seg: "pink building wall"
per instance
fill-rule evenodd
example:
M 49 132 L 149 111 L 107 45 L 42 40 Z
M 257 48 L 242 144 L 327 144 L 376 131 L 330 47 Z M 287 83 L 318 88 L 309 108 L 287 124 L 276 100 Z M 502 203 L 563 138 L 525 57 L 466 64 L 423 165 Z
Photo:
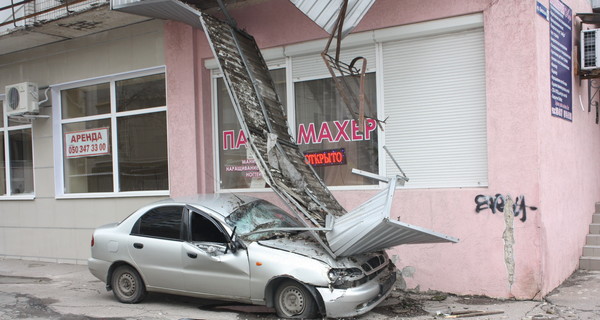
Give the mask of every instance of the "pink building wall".
M 483 1 L 377 0 L 355 31 L 357 32 L 474 13 L 483 13 L 485 39 L 489 186 L 484 188 L 397 190 L 393 214 L 405 222 L 425 227 L 460 238 L 459 244 L 415 245 L 392 248 L 389 252 L 402 272 L 409 288 L 431 289 L 461 294 L 482 294 L 495 297 L 540 298 L 559 284 L 576 269 L 595 202 L 600 200 L 599 126 L 594 123 L 595 115 L 579 108 L 579 93 L 586 102 L 586 83 L 573 79 L 573 123 L 550 116 L 549 22 L 535 13 L 535 0 Z M 171 187 L 172 196 L 214 192 L 214 180 L 210 75 L 202 60 L 213 56 L 202 31 L 176 22 L 168 22 L 165 30 Z M 262 1 L 231 12 L 239 25 L 255 37 L 261 49 L 323 38 L 328 35 L 304 16 L 287 0 Z M 493 196 L 501 194 L 514 200 L 519 196 L 524 198 L 528 206 L 536 206 L 537 210 L 527 209 L 527 220 L 486 210 L 477 213 L 475 199 L 479 195 Z M 357 207 L 366 191 L 334 191 L 335 195 L 348 210 Z M 588 0 L 565 1 L 576 12 L 590 12 Z M 273 193 L 258 193 L 257 196 L 277 201 Z
M 547 292 L 555 287 L 578 266 L 578 259 L 585 241 L 594 208 L 593 204 L 599 200 L 600 178 L 599 158 L 600 146 L 600 127 L 595 121 L 595 109 L 588 113 L 587 80 L 580 81 L 576 75 L 573 78 L 573 124 L 547 115 L 545 107 L 549 105 L 551 99 L 547 93 L 550 76 L 546 71 L 550 60 L 547 51 L 549 40 L 539 30 L 544 30 L 544 24 L 537 20 L 536 26 L 538 38 L 536 39 L 538 61 L 537 66 L 539 133 L 538 151 L 540 155 L 539 170 L 540 203 L 544 210 L 540 223 L 540 246 L 542 269 L 544 273 L 542 292 Z M 589 1 L 567 1 L 574 13 L 591 12 Z M 574 27 L 573 41 L 578 47 L 579 31 Z M 574 46 L 573 51 L 575 56 L 578 49 Z

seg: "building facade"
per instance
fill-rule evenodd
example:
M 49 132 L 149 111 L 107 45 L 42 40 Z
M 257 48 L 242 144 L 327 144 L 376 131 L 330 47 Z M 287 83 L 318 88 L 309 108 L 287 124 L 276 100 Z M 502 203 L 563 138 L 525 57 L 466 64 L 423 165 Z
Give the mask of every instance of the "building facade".
M 383 188 L 379 183 L 351 174 L 352 167 L 386 176 L 399 173 L 395 160 L 411 180 L 397 190 L 392 217 L 459 238 L 459 244 L 409 245 L 389 249 L 408 287 L 506 298 L 539 299 L 556 287 L 577 268 L 596 201 L 600 200 L 600 127 L 588 80 L 580 80 L 577 70 L 580 29 L 594 27 L 582 24 L 574 14 L 593 12 L 589 0 L 503 1 L 475 0 L 453 1 L 376 1 L 352 33 L 342 41 L 341 58 L 345 62 L 359 56 L 366 58 L 366 94 L 371 102 L 364 130 L 349 116 L 320 56 L 329 36 L 287 0 L 242 1 L 229 9 L 238 26 L 254 36 L 269 67 L 285 109 L 292 134 L 340 203 L 349 211 Z M 0 55 L 0 87 L 29 81 L 39 85 L 40 101 L 49 93 L 36 118 L 9 117 L 5 108 L 2 119 L 4 186 L 0 200 L 0 256 L 84 263 L 89 255 L 89 241 L 94 227 L 123 219 L 138 206 L 168 196 L 176 197 L 200 193 L 229 192 L 246 193 L 282 204 L 266 186 L 249 155 L 219 71 L 203 31 L 180 22 L 148 19 L 139 19 L 128 24 Z M 11 38 L 31 36 L 23 32 Z

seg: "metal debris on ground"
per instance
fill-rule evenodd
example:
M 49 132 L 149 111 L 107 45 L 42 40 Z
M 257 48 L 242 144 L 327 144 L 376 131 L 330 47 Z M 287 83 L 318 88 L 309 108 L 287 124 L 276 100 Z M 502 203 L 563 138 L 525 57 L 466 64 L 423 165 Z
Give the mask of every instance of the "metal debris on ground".
M 483 311 L 471 310 L 469 311 L 459 311 L 448 313 L 449 314 L 443 313 L 442 315 L 447 319 L 463 318 L 474 317 L 501 314 L 505 312 L 503 311 Z

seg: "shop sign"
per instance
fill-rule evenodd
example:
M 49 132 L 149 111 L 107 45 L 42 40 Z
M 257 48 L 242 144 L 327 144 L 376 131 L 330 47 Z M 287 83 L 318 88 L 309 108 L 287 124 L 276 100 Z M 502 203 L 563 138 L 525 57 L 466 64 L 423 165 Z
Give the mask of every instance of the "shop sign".
M 258 177 L 263 177 L 259 170 L 258 166 L 256 164 L 254 159 L 245 159 L 241 160 L 241 164 L 237 164 L 233 165 L 229 164 L 225 165 L 225 172 L 234 172 L 243 173 L 244 178 L 245 177 L 253 178 Z
M 377 122 L 373 119 L 366 119 L 363 132 L 361 132 L 357 120 L 350 120 L 316 123 L 300 124 L 298 128 L 298 132 L 296 141 L 298 145 L 309 144 L 318 144 L 327 141 L 332 143 L 370 140 L 377 128 Z M 246 146 L 247 139 L 243 131 L 225 130 L 222 133 L 222 146 L 223 150 L 227 150 L 231 149 L 236 150 Z
M 345 148 L 340 149 L 326 150 L 315 152 L 306 152 L 304 153 L 307 163 L 315 167 L 326 166 L 341 165 L 346 164 Z
M 333 123 L 323 122 L 319 125 L 314 123 L 302 124 L 299 125 L 298 130 L 297 142 L 299 145 L 306 144 L 316 144 L 321 143 L 326 140 L 334 143 L 342 141 L 357 141 L 370 140 L 372 133 L 377 129 L 377 122 L 373 119 L 365 119 L 364 132 L 360 132 L 358 122 L 355 120 L 333 121 Z
M 65 133 L 65 150 L 66 158 L 73 158 L 97 156 L 110 154 L 109 141 L 109 128 L 95 128 L 97 129 L 92 129 Z
M 550 0 L 550 24 L 550 65 L 551 87 L 551 112 L 552 116 L 558 117 L 572 122 L 572 10 L 560 0 Z

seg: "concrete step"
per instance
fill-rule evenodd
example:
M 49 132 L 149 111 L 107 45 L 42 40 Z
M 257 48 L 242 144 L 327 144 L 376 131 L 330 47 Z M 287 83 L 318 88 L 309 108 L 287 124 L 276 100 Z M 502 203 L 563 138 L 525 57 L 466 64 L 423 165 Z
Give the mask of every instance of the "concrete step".
M 600 223 L 600 213 L 597 213 L 593 214 L 592 224 L 593 223 Z
M 600 235 L 598 234 L 588 234 L 586 237 L 586 245 L 592 246 L 596 246 L 600 245 Z
M 600 202 L 596 202 L 598 203 L 595 203 L 595 213 L 600 213 Z
M 600 234 L 600 223 L 592 223 L 591 225 L 590 223 L 589 232 L 591 234 Z
M 583 249 L 583 256 L 588 257 L 600 257 L 600 246 L 590 245 L 586 245 Z
M 580 263 L 579 268 L 585 270 L 595 270 L 600 271 L 600 257 L 588 257 L 584 256 L 580 258 Z

